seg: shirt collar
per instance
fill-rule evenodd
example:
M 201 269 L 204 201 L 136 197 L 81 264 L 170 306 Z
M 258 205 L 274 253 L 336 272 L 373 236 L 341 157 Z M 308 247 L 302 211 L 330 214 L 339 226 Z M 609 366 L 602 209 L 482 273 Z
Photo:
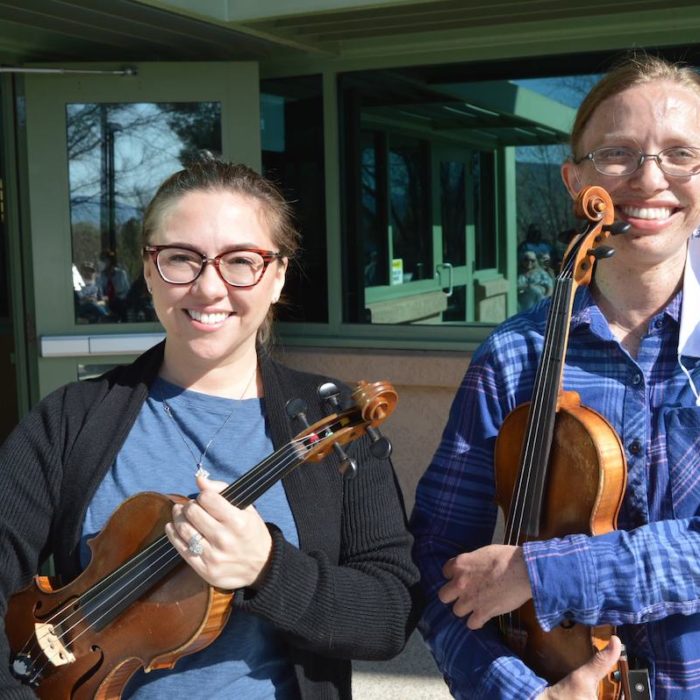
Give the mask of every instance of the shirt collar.
M 681 312 L 678 351 L 678 356 L 700 357 L 700 314 L 698 310 L 700 306 L 700 239 L 698 235 L 700 231 L 696 231 L 689 240 L 688 251 L 684 273 L 683 288 L 683 302 Z
M 699 236 L 700 231 L 696 230 L 689 240 L 683 283 L 683 302 L 681 314 L 678 349 L 678 362 L 687 379 L 696 400 L 696 405 L 700 407 L 700 391 L 694 382 L 690 371 L 683 363 L 682 357 L 700 357 L 700 314 L 697 307 L 700 303 L 700 240 Z

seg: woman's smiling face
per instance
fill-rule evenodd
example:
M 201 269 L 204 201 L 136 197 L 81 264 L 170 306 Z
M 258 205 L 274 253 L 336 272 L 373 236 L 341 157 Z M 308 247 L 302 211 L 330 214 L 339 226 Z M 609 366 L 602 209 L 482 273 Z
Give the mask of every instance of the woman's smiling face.
M 150 256 L 145 262 L 144 273 L 152 292 L 155 310 L 167 334 L 168 351 L 181 360 L 214 365 L 224 364 L 255 351 L 256 334 L 267 314 L 271 304 L 279 298 L 285 280 L 286 260 L 273 260 L 258 283 L 253 287 L 237 288 L 226 284 L 210 262 L 195 281 L 186 285 L 175 285 L 164 282 Z M 196 190 L 187 193 L 165 209 L 158 227 L 149 241 L 150 245 L 178 245 L 193 249 L 211 258 L 231 249 L 253 248 L 273 251 L 277 250 L 259 202 L 254 198 L 224 190 Z
M 617 218 L 630 223 L 629 232 L 610 241 L 621 255 L 628 255 L 652 264 L 659 263 L 685 249 L 687 238 L 700 223 L 700 176 L 674 177 L 665 174 L 653 158 L 647 158 L 637 172 L 621 177 L 607 176 L 597 172 L 589 159 L 576 165 L 570 162 L 563 166 L 562 173 L 566 187 L 573 196 L 584 186 L 596 184 L 604 187 L 612 197 Z M 631 87 L 605 100 L 596 108 L 584 130 L 574 155 L 579 158 L 601 147 L 621 147 L 638 150 L 645 154 L 656 154 L 667 148 L 681 146 L 700 147 L 700 96 L 690 88 L 672 82 L 657 81 Z

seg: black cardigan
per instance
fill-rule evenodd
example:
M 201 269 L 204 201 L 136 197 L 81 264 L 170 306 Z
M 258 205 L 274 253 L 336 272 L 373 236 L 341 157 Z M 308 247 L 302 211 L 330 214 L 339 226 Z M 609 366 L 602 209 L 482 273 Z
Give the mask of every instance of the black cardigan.
M 304 464 L 282 480 L 299 533 L 300 549 L 288 544 L 272 525 L 273 555 L 264 584 L 256 593 L 238 592 L 232 605 L 270 620 L 286 638 L 303 699 L 350 698 L 351 659 L 387 659 L 400 652 L 416 621 L 418 572 L 411 560 L 411 539 L 407 532 L 404 509 L 395 475 L 389 462 L 375 459 L 368 450 L 369 441 L 364 437 L 347 448 L 360 467 L 356 479 L 343 480 L 335 454 L 320 463 Z M 57 572 L 67 581 L 78 574 L 78 546 L 86 507 L 130 431 L 161 364 L 164 344 L 159 345 L 140 356 L 133 364 L 117 367 L 98 379 L 66 385 L 46 397 L 19 425 L 0 449 L 0 600 L 3 620 L 7 597 L 27 583 L 44 559 L 53 554 Z M 302 398 L 307 404 L 310 423 L 322 417 L 315 389 L 329 378 L 293 371 L 261 353 L 260 360 L 267 412 L 274 447 L 279 449 L 301 430 L 301 426 L 292 427 L 284 406 L 288 398 Z M 10 677 L 9 652 L 3 626 L 0 636 L 0 697 L 7 700 L 34 697 L 33 692 Z

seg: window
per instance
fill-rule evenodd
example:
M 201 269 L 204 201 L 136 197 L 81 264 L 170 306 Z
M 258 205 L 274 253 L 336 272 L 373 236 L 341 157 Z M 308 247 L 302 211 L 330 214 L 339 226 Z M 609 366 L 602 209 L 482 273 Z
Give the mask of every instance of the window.
M 142 273 L 141 238 L 141 220 L 146 207 L 161 181 L 182 167 L 198 150 L 207 149 L 216 154 L 221 153 L 221 108 L 218 102 L 192 103 L 74 103 L 66 105 L 72 249 L 72 276 L 76 324 L 81 324 L 155 321 L 155 315 Z
M 287 200 L 293 204 L 297 225 L 301 233 L 302 246 L 300 264 L 292 264 L 288 271 L 282 304 L 278 308 L 278 318 L 284 321 L 328 322 L 325 187 L 322 94 L 321 76 L 300 77 L 261 81 L 261 130 L 263 174 L 280 185 Z
M 488 80 L 465 80 L 469 65 L 443 72 L 439 66 L 391 71 L 367 71 L 340 75 L 339 84 L 344 208 L 343 225 L 343 322 L 354 324 L 468 325 L 498 323 L 522 307 L 518 297 L 519 253 L 536 245 L 545 254 L 543 264 L 556 266 L 564 247 L 559 234 L 575 226 L 570 199 L 560 179 L 559 168 L 568 151 L 568 134 L 579 102 L 596 79 L 596 75 L 525 78 L 507 76 Z

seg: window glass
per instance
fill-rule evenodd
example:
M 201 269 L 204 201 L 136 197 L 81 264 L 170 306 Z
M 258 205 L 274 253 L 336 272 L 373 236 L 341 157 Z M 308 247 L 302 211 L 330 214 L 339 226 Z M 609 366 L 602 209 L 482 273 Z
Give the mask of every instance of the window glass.
M 464 265 L 466 261 L 466 217 L 467 213 L 466 192 L 466 164 L 461 161 L 447 161 L 440 164 L 441 219 L 443 230 L 443 259 L 455 265 Z
M 302 242 L 301 259 L 289 267 L 282 303 L 277 306 L 278 318 L 285 321 L 328 322 L 327 295 L 327 260 L 322 85 L 321 76 L 261 80 L 261 133 L 263 174 L 280 185 L 287 200 L 292 203 L 296 224 L 301 232 Z
M 390 138 L 389 159 L 390 206 L 391 245 L 391 261 L 392 281 L 408 282 L 412 280 L 420 280 L 432 272 L 432 246 L 430 226 L 429 166 L 427 145 L 421 140 L 404 137 Z
M 531 301 L 519 294 L 519 284 L 530 272 L 520 259 L 528 249 L 536 249 L 536 268 L 551 279 L 565 246 L 566 232 L 577 225 L 572 212 L 572 203 L 560 179 L 560 165 L 569 154 L 568 137 L 577 106 L 598 75 L 531 77 L 507 76 L 493 78 L 504 66 L 488 66 L 481 81 L 466 79 L 472 69 L 466 65 L 350 73 L 340 76 L 343 201 L 344 297 L 344 321 L 354 323 L 474 324 L 500 322 Z
M 390 271 L 387 239 L 382 226 L 386 210 L 385 193 L 384 151 L 385 141 L 381 135 L 373 132 L 363 131 L 361 135 L 361 151 L 360 155 L 361 167 L 361 205 L 361 230 L 363 234 L 362 248 L 364 253 L 364 286 L 369 287 L 388 284 Z
M 66 105 L 72 247 L 72 274 L 76 324 L 155 321 L 155 316 L 142 274 L 141 239 L 141 223 L 144 210 L 159 184 L 169 175 L 183 167 L 193 154 L 202 149 L 221 154 L 221 108 L 218 102 L 192 103 L 124 103 L 70 104 Z

